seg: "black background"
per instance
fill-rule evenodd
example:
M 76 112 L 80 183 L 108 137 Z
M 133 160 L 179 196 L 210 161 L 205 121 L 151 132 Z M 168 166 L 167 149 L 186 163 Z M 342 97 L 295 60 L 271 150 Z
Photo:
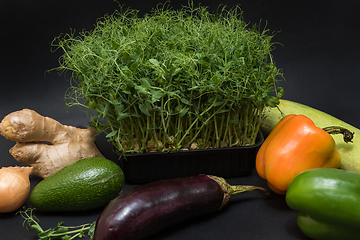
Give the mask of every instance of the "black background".
M 285 90 L 284 98 L 312 106 L 360 128 L 360 109 L 358 105 L 359 87 L 358 81 L 360 48 L 359 43 L 359 10 L 360 2 L 355 0 L 331 1 L 241 0 L 232 1 L 194 1 L 195 5 L 209 6 L 210 11 L 216 10 L 219 3 L 230 7 L 238 4 L 244 12 L 245 21 L 255 23 L 266 21 L 270 30 L 280 31 L 273 39 L 281 44 L 273 52 L 275 63 L 283 70 L 286 81 L 279 83 Z M 38 0 L 0 0 L 0 7 L 0 118 L 14 111 L 29 108 L 59 121 L 64 124 L 76 126 L 88 124 L 88 119 L 83 110 L 76 107 L 69 109 L 65 107 L 64 94 L 70 83 L 62 76 L 58 76 L 56 72 L 45 72 L 57 66 L 60 52 L 51 53 L 50 42 L 61 33 L 69 33 L 71 28 L 79 31 L 83 29 L 91 30 L 98 18 L 117 9 L 119 4 L 111 0 L 64 0 L 60 1 Z M 226 208 L 216 214 L 188 222 L 157 235 L 152 239 L 197 239 L 307 239 L 296 226 L 297 213 L 287 207 L 283 196 L 272 195 L 268 198 L 258 191 L 244 195 L 234 197 Z M 36 240 L 36 232 L 26 230 L 22 225 L 23 219 L 14 213 L 0 214 L 0 240 Z M 73 214 L 52 214 L 36 213 L 44 229 L 54 227 L 60 221 L 64 221 L 64 225 L 76 225 L 94 221 L 100 213 L 101 209 L 90 212 Z M 13 166 L 17 164 L 8 151 L 15 143 L 0 136 L 0 166 Z M 149 1 L 134 0 L 119 2 L 126 6 L 141 10 L 140 14 L 150 11 L 156 4 L 165 1 Z M 249 176 L 227 180 L 232 184 L 249 184 L 266 186 L 266 181 L 260 178 L 255 171 Z M 106 157 L 116 162 L 117 158 L 102 134 L 95 140 Z M 182 5 L 187 5 L 187 1 L 177 0 L 170 3 L 173 8 L 178 8 Z M 32 189 L 39 180 L 36 176 L 31 176 Z M 130 189 L 133 185 L 127 184 L 124 189 Z M 27 200 L 26 206 L 31 206 Z

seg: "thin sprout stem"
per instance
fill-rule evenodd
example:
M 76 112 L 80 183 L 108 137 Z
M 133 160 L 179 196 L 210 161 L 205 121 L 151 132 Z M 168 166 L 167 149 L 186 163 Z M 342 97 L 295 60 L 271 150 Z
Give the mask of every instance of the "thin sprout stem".
M 83 230 L 84 231 L 89 230 L 91 226 L 90 225 L 92 224 L 86 224 L 89 226 L 82 226 L 84 225 L 79 226 L 79 229 L 74 230 L 66 232 L 67 235 L 77 233 L 77 234 L 72 236 L 70 239 L 73 239 L 79 236 Z M 65 234 L 63 233 L 55 233 L 51 235 L 53 236 L 51 237 L 57 237 L 62 236 Z M 74 227 L 72 228 L 76 228 L 78 227 Z M 66 227 L 69 228 L 71 227 Z
M 219 147 L 219 139 L 220 139 L 218 131 L 217 118 L 216 114 L 215 113 L 216 111 L 214 107 L 213 111 L 214 111 L 213 117 L 214 119 L 214 123 L 215 137 L 216 141 L 215 146 L 216 148 Z
M 217 109 L 216 112 L 215 112 L 204 122 L 210 121 L 217 113 L 219 111 L 228 103 L 226 102 L 222 104 L 222 106 Z M 197 137 L 200 133 L 204 125 L 203 123 L 200 128 L 196 133 L 194 137 L 192 138 L 190 142 L 193 142 Z M 184 135 L 180 142 L 181 143 L 184 139 L 187 134 L 186 134 L 189 130 L 188 128 L 187 132 Z M 195 119 L 195 120 L 190 127 L 195 124 L 196 123 L 194 122 L 199 120 L 199 117 Z M 203 114 L 205 113 L 204 111 Z M 210 126 L 212 126 L 211 124 Z M 208 130 L 207 132 L 209 132 Z
M 249 111 L 250 105 L 249 102 L 246 108 L 243 113 L 244 114 L 244 118 L 243 135 L 242 144 L 245 145 L 247 141 L 247 133 L 249 116 Z

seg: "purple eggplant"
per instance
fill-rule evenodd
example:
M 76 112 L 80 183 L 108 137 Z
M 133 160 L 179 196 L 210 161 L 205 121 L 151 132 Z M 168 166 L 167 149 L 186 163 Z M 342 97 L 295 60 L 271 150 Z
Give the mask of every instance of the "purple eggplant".
M 164 229 L 187 220 L 200 216 L 218 211 L 228 203 L 231 196 L 255 190 L 261 190 L 268 192 L 266 189 L 260 187 L 243 185 L 233 186 L 229 185 L 224 178 L 208 175 L 199 175 L 199 176 L 179 178 L 158 181 L 139 186 L 119 195 L 119 196 L 111 201 L 100 215 L 96 223 L 93 240 L 138 240 L 146 238 Z

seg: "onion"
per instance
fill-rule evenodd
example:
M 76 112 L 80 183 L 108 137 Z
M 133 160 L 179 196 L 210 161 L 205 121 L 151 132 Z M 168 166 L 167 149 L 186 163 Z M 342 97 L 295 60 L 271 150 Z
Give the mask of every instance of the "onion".
M 0 213 L 12 212 L 18 209 L 23 205 L 27 198 L 29 194 L 30 190 L 30 181 L 29 176 L 32 171 L 32 167 L 20 167 L 4 167 L 0 169 Z

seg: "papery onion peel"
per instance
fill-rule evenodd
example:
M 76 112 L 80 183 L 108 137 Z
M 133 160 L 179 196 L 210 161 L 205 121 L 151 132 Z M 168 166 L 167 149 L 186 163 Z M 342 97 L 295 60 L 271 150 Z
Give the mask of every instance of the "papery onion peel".
M 29 194 L 30 190 L 30 181 L 29 177 L 32 172 L 33 167 L 23 167 L 18 166 L 14 167 L 2 167 L 0 170 L 0 213 L 12 212 L 20 208 L 25 202 Z

